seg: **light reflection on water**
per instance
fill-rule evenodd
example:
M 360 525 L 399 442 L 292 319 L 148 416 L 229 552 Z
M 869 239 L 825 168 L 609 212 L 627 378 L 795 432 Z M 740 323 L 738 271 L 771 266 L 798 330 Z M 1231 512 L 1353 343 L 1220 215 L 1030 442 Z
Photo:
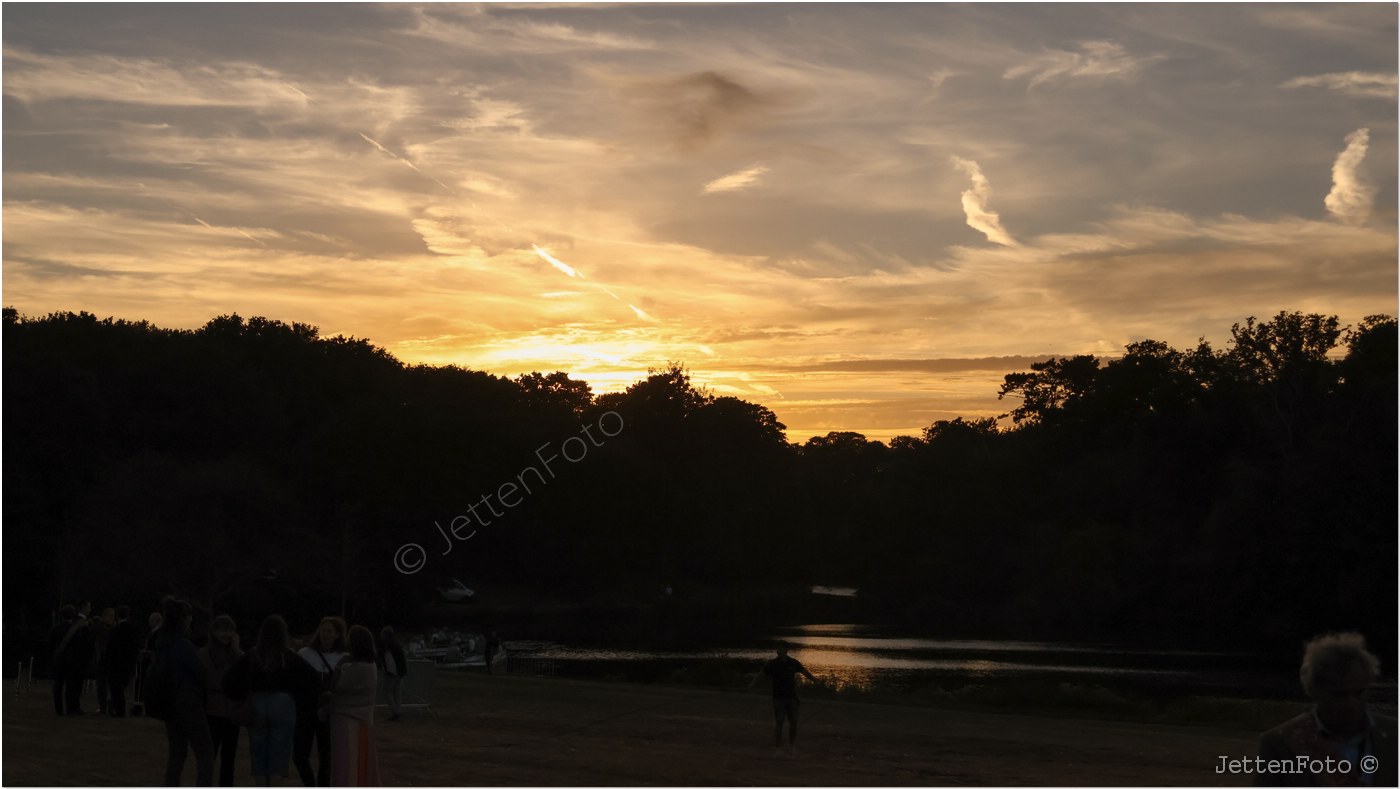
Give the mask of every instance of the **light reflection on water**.
M 855 667 L 848 667 L 821 672 L 819 677 L 828 687 L 841 692 L 856 690 L 861 691 L 871 691 L 881 686 L 885 682 L 880 672 L 874 669 Z
M 792 644 L 791 654 L 829 686 L 841 690 L 906 692 L 932 684 L 943 688 L 1024 680 L 1041 683 L 1117 688 L 1133 693 L 1203 693 L 1236 697 L 1297 698 L 1297 668 L 1261 661 L 1258 654 L 1154 649 L 1108 644 L 1085 644 L 908 637 L 865 626 L 837 624 L 785 628 L 765 644 L 676 651 L 622 648 L 583 648 L 543 642 L 515 655 L 565 666 L 573 677 L 621 676 L 652 682 L 679 673 L 721 682 L 742 683 L 775 654 L 771 644 L 780 638 Z M 1394 704 L 1395 682 L 1388 678 L 1376 686 L 1379 694 Z
M 1186 650 L 1148 650 L 1109 644 L 1085 645 L 1044 642 L 880 637 L 872 634 L 877 630 L 868 626 L 845 624 L 797 625 L 782 636 L 791 643 L 814 647 L 848 648 L 862 650 L 906 650 L 1065 653 L 1106 654 L 1119 655 L 1225 656 L 1232 653 Z
M 1087 665 L 1001 661 L 982 659 L 939 659 L 885 655 L 873 652 L 796 647 L 789 653 L 814 672 L 821 670 L 886 669 L 951 671 L 973 676 L 988 676 L 1013 672 L 1035 671 L 1065 673 L 1138 674 L 1169 675 L 1190 673 L 1175 670 Z M 656 660 L 750 659 L 757 664 L 774 656 L 771 650 L 747 649 L 728 649 L 681 652 L 579 648 L 555 645 L 533 653 L 536 657 L 562 660 L 637 661 Z

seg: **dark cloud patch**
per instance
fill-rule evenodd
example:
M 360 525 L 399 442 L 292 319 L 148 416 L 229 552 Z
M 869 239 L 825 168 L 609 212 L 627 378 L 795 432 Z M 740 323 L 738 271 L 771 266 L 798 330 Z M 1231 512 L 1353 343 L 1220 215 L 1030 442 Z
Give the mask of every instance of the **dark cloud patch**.
M 394 214 L 327 206 L 322 208 L 291 209 L 274 213 L 250 210 L 215 213 L 213 219 L 202 216 L 208 222 L 238 227 L 265 227 L 279 231 L 280 237 L 273 239 L 263 239 L 270 247 L 308 253 L 370 259 L 391 259 L 397 256 L 430 253 L 423 240 L 404 217 Z
M 1184 317 L 1220 307 L 1220 294 L 1229 294 L 1230 309 L 1239 316 L 1250 314 L 1266 315 L 1301 302 L 1343 305 L 1395 290 L 1396 268 L 1394 254 L 1362 249 L 1331 249 L 1318 245 L 1307 246 L 1278 244 L 1272 248 L 1259 245 L 1218 248 L 1207 253 L 1199 243 L 1187 242 L 1175 251 L 1167 251 L 1175 245 L 1163 245 L 1159 251 L 1087 257 L 1065 262 L 1046 283 L 1061 303 L 1096 314 L 1111 315 L 1132 304 L 1135 320 L 1157 320 L 1164 326 L 1174 325 Z M 1194 247 L 1194 254 L 1183 250 Z
M 675 145 L 686 150 L 697 150 L 705 147 L 720 136 L 749 124 L 776 108 L 781 102 L 777 95 L 746 86 L 733 77 L 713 71 L 702 71 L 674 79 L 639 84 L 633 88 L 646 112 L 665 129 Z
M 5 269 L 7 275 L 44 281 L 65 281 L 78 278 L 155 280 L 161 278 L 163 274 L 156 272 L 128 269 L 103 268 L 87 266 L 30 255 L 22 248 L 11 248 L 18 245 L 5 244 Z
M 831 333 L 800 329 L 795 326 L 768 328 L 725 328 L 709 334 L 702 335 L 697 339 L 706 344 L 719 344 L 796 339 L 803 340 L 816 338 Z

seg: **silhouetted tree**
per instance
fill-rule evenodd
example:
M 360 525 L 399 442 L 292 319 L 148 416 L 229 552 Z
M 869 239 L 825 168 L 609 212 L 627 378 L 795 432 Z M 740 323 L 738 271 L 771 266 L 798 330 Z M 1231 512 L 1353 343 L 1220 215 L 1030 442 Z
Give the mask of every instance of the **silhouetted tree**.
M 525 394 L 527 404 L 541 408 L 562 410 L 577 416 L 582 414 L 592 404 L 593 396 L 589 384 L 584 381 L 570 379 L 567 373 L 560 370 L 546 375 L 536 372 L 519 375 L 515 380 L 517 384 Z
M 1073 357 L 1052 359 L 1030 365 L 1033 372 L 1008 374 L 998 394 L 999 400 L 1010 395 L 1021 398 L 1021 404 L 1009 413 L 1015 423 L 1054 419 L 1074 409 L 1079 402 L 1091 394 L 1099 373 L 1099 361 L 1095 356 L 1081 355 Z

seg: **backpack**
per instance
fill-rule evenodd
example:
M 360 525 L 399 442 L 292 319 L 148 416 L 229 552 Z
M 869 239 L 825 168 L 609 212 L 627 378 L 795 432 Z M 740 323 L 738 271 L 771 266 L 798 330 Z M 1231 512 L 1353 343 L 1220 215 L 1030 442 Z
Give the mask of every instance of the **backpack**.
M 149 669 L 142 679 L 140 699 L 148 716 L 160 720 L 169 720 L 174 709 L 176 693 L 176 677 L 169 659 L 170 643 L 155 652 Z

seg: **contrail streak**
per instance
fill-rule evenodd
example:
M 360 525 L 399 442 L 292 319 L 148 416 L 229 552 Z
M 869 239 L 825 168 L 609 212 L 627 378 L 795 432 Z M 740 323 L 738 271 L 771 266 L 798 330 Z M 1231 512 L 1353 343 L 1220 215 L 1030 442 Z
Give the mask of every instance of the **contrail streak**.
M 567 264 L 559 260 L 538 246 L 532 244 L 533 249 L 540 257 L 565 274 L 573 278 L 583 278 L 579 272 Z
M 571 266 L 558 259 L 537 245 L 532 244 L 532 248 L 536 254 L 555 268 L 570 277 L 580 279 L 587 279 L 583 274 Z M 629 307 L 638 318 L 648 321 L 654 321 L 655 319 L 639 307 L 627 302 L 605 286 L 598 283 L 590 283 L 596 288 Z
M 358 133 L 362 138 L 384 154 L 402 163 L 414 171 L 428 178 L 436 183 L 449 193 L 455 196 L 456 193 L 449 187 L 441 181 L 431 175 L 426 173 L 407 159 L 394 153 L 378 142 L 363 133 Z
M 221 228 L 215 226 L 203 220 L 192 212 L 187 209 L 181 209 L 198 223 L 206 228 L 217 232 L 221 232 Z M 266 248 L 267 246 L 264 242 L 256 238 L 239 228 L 231 227 L 230 229 L 262 247 Z

